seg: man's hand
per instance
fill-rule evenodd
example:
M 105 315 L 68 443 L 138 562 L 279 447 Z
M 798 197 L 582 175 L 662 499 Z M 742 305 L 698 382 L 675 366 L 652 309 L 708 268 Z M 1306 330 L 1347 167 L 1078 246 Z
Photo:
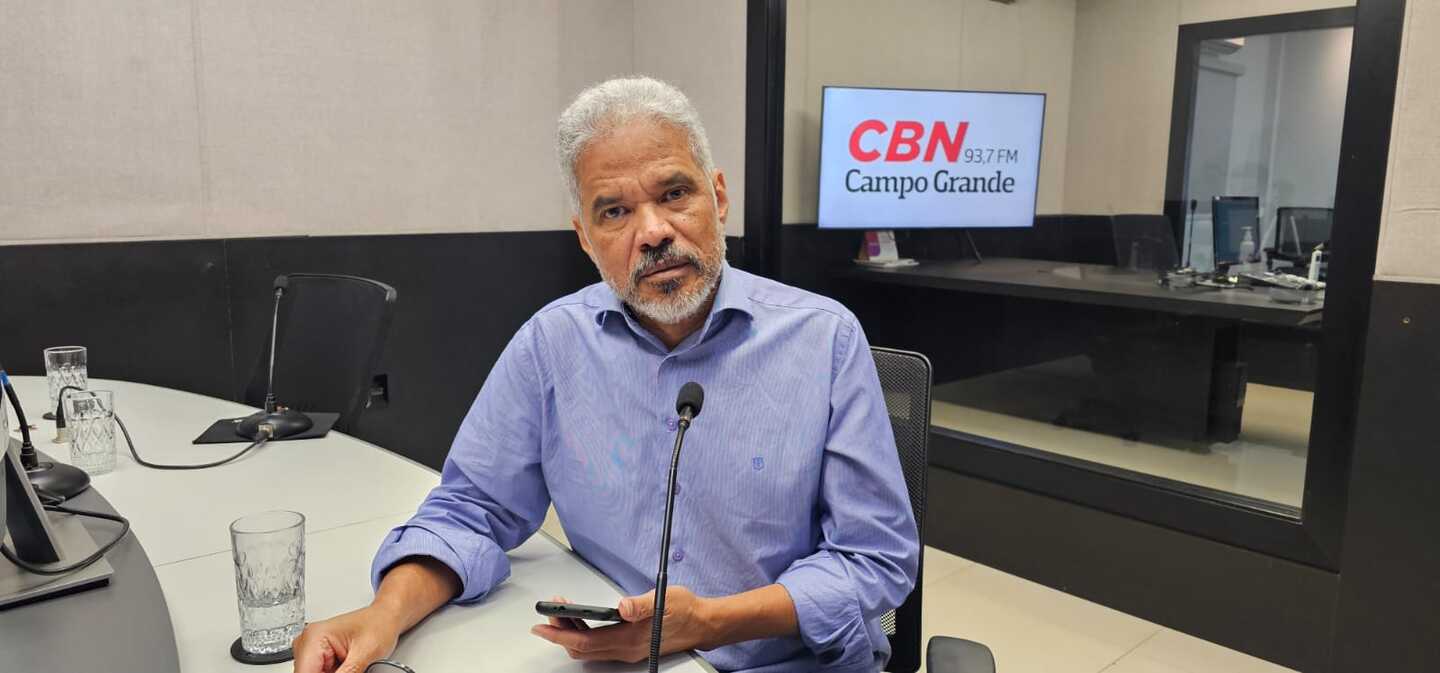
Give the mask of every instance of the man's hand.
M 583 621 L 576 625 L 554 618 L 546 625 L 537 625 L 530 631 L 535 635 L 565 648 L 573 659 L 595 661 L 619 661 L 633 663 L 644 661 L 648 658 L 654 611 L 654 591 L 639 596 L 623 598 L 618 607 L 624 622 L 599 628 L 585 628 Z M 671 586 L 667 589 L 661 655 L 692 649 L 712 649 L 709 615 L 710 599 L 699 597 L 684 587 Z
M 458 576 L 442 563 L 432 558 L 416 556 L 403 559 L 386 572 L 371 606 L 308 625 L 293 644 L 295 673 L 362 673 L 377 659 L 388 656 L 396 647 L 400 635 L 459 593 L 462 587 Z
M 375 606 L 371 606 L 308 625 L 293 644 L 295 673 L 364 673 L 367 667 L 376 660 L 388 656 L 395 648 L 402 630 L 393 617 Z

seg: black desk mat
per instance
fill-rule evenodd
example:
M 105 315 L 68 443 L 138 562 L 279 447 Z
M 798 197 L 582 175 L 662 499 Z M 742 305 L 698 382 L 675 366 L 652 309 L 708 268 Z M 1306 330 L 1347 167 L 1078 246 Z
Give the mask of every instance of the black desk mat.
M 251 439 L 236 434 L 235 427 L 245 416 L 218 420 L 191 443 L 195 444 L 248 443 Z M 332 429 L 340 414 L 329 412 L 306 412 L 314 423 L 310 429 L 300 434 L 270 441 L 284 441 L 308 439 L 323 437 Z

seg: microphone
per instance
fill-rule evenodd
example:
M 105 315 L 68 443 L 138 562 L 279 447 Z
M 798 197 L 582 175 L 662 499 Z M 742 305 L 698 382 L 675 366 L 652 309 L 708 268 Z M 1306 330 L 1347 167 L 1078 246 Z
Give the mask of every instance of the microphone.
M 1198 207 L 1198 200 L 1193 198 L 1189 202 L 1188 226 L 1186 233 L 1186 239 L 1184 243 L 1184 268 L 1190 268 L 1193 248 L 1193 230 L 1195 214 Z
M 703 388 L 697 383 L 692 381 L 685 384 L 681 389 L 677 397 L 676 410 L 681 418 L 681 422 L 688 428 L 689 424 L 700 412 L 703 403 L 704 395 Z
M 288 286 L 288 277 L 284 275 L 276 276 L 274 284 L 274 304 L 272 316 L 272 328 L 267 379 L 267 390 L 264 403 L 264 409 L 240 421 L 236 426 L 236 431 L 240 436 L 254 440 L 267 439 L 278 439 L 302 433 L 312 428 L 313 420 L 300 411 L 279 407 L 274 392 L 274 369 L 280 300 Z
M 684 437 L 694 418 L 698 416 L 703 405 L 704 393 L 701 385 L 692 381 L 683 385 L 677 397 L 676 411 L 679 416 L 677 435 L 670 465 L 658 571 L 656 581 L 654 612 L 648 666 L 649 673 L 658 673 L 661 644 L 666 589 L 668 584 L 668 567 L 675 492 L 679 459 Z
M 43 492 L 54 495 L 63 499 L 68 499 L 86 490 L 90 485 L 90 477 L 85 471 L 67 464 L 48 461 L 41 461 L 33 444 L 25 414 L 8 376 L 0 366 L 0 385 L 14 410 L 21 433 L 22 441 L 20 452 L 21 462 L 32 485 Z M 6 451 L 5 447 L 0 447 L 0 452 Z

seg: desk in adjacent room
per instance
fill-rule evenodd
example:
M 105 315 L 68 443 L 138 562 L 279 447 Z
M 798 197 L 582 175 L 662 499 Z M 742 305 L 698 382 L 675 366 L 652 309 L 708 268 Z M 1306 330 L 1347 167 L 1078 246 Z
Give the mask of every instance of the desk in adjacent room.
M 855 266 L 838 272 L 844 277 L 874 282 L 968 292 L 1101 305 L 1281 326 L 1301 326 L 1320 322 L 1323 304 L 1290 304 L 1273 301 L 1267 288 L 1220 289 L 1207 287 L 1171 289 L 1157 285 L 1155 272 L 1133 272 L 1110 266 L 1027 259 L 987 258 L 983 262 L 967 261 L 923 262 L 915 266 L 890 269 Z
M 257 667 L 235 663 L 227 652 L 239 629 L 228 526 L 238 516 L 270 509 L 290 509 L 306 515 L 307 618 L 319 619 L 367 605 L 371 597 L 369 564 L 385 533 L 408 518 L 439 478 L 434 471 L 352 437 L 333 432 L 321 439 L 272 443 L 231 464 L 207 470 L 171 472 L 145 469 L 134 462 L 121 441 L 116 471 L 96 477 L 86 499 L 100 495 L 132 522 L 133 540 L 117 551 L 125 553 L 110 586 L 0 612 L 0 624 L 63 623 L 66 616 L 99 609 L 113 612 L 114 634 L 53 627 L 43 633 L 0 626 L 0 669 L 19 656 L 19 661 L 45 664 L 26 672 L 104 670 L 120 673 L 162 673 L 176 669 L 187 672 L 291 670 L 291 663 Z M 534 602 L 559 594 L 580 602 L 614 604 L 621 594 L 613 584 L 551 538 L 540 533 L 510 553 L 513 575 L 480 604 L 445 607 L 402 638 L 394 658 L 423 673 L 463 670 L 526 671 L 590 671 L 559 648 L 529 634 L 529 628 L 542 620 L 533 611 Z M 118 415 L 125 421 L 143 457 L 153 462 L 178 463 L 212 460 L 237 450 L 235 445 L 192 445 L 190 440 L 217 418 L 240 416 L 252 410 L 240 404 L 148 385 L 91 379 L 90 388 L 115 391 Z M 145 613 L 125 610 L 124 600 L 147 604 L 165 603 L 173 629 L 120 629 L 125 620 Z M 38 410 L 47 396 L 43 377 L 13 377 L 22 402 Z M 114 646 L 154 655 L 141 666 L 126 669 L 99 663 Z M 669 657 L 662 669 L 676 673 L 714 670 L 694 654 Z M 69 449 L 50 443 L 54 425 L 41 420 L 33 434 L 38 445 L 64 461 Z M 154 576 L 128 562 L 147 555 Z M 103 524 L 90 528 L 102 541 L 114 528 Z M 141 633 L 145 642 L 127 641 L 116 633 Z M 644 665 L 607 667 L 613 671 L 644 670 Z
M 1153 405 L 1174 429 L 1194 439 L 1232 441 L 1239 432 L 1239 412 L 1243 406 L 1244 368 L 1237 365 L 1240 322 L 1288 328 L 1316 329 L 1323 316 L 1323 304 L 1282 303 L 1272 299 L 1269 288 L 1222 289 L 1205 287 L 1174 289 L 1159 286 L 1155 272 L 1133 272 L 1109 266 L 1027 259 L 991 258 L 981 261 L 922 262 L 915 266 L 889 269 L 854 266 L 837 271 L 837 277 L 859 282 L 1097 306 L 1166 315 L 1178 320 L 1177 340 L 1164 343 L 1164 348 L 1112 350 L 1095 355 L 1117 366 L 1106 367 L 1107 371 L 1140 370 L 1133 358 L 1164 357 L 1149 368 L 1167 372 L 1173 382 L 1160 385 L 1161 396 L 1150 390 L 1138 390 L 1126 399 L 1106 401 L 1113 405 Z M 1106 419 L 1087 418 L 1084 411 L 1066 421 L 1125 436 L 1132 432 Z

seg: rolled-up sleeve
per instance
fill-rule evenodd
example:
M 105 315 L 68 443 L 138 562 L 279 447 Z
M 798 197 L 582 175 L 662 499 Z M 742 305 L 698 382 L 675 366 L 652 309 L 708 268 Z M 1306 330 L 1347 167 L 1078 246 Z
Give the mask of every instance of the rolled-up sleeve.
M 522 543 L 540 527 L 550 500 L 540 467 L 541 445 L 545 396 L 535 352 L 538 335 L 530 322 L 519 330 L 498 359 L 462 423 L 444 465 L 440 485 L 430 493 L 410 520 L 388 533 L 372 564 L 372 583 L 377 588 L 386 571 L 402 559 L 418 556 L 431 557 L 447 565 L 460 579 L 464 587 L 455 602 L 479 601 L 510 574 L 507 552 Z
M 797 613 L 801 639 L 827 671 L 875 671 L 888 654 L 888 645 L 876 622 L 881 615 L 902 603 L 915 584 L 920 554 L 918 535 L 881 387 L 866 338 L 852 316 L 837 333 L 831 393 L 831 417 L 824 451 L 818 508 L 822 536 L 817 552 L 791 564 L 777 581 L 789 592 Z

